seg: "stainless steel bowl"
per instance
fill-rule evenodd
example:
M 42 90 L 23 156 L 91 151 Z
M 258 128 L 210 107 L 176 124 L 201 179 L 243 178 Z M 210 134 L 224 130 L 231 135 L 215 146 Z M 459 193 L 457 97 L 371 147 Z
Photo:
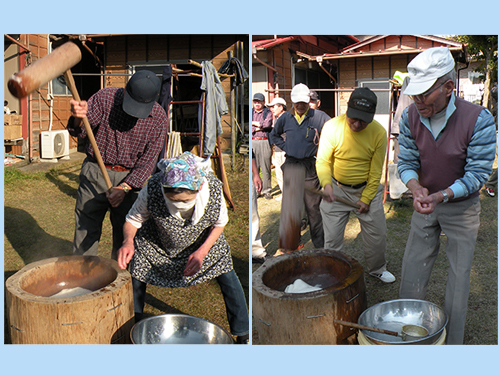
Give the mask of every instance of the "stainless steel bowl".
M 223 328 L 216 324 L 204 319 L 187 315 L 179 314 L 166 314 L 147 318 L 136 323 L 133 327 L 130 334 L 131 338 L 133 344 L 234 344 L 232 336 Z
M 407 337 L 405 341 L 401 338 L 380 333 L 362 330 L 363 334 L 372 341 L 379 344 L 410 344 L 429 345 L 434 343 L 440 338 L 447 323 L 448 319 L 445 311 L 438 306 L 428 301 L 412 299 L 400 299 L 383 302 L 375 305 L 362 312 L 358 320 L 359 324 L 399 332 L 401 332 L 403 325 L 410 324 L 417 325 L 426 328 L 430 334 L 421 338 Z

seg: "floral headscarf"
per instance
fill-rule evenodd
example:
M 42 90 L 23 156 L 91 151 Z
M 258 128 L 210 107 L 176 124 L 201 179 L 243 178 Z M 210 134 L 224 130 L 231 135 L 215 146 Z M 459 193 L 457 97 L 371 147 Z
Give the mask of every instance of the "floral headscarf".
M 164 187 L 171 188 L 185 188 L 191 190 L 198 191 L 200 188 L 204 180 L 205 173 L 203 164 L 205 160 L 189 152 L 185 152 L 177 157 L 162 160 L 157 164 L 162 173 L 161 182 Z

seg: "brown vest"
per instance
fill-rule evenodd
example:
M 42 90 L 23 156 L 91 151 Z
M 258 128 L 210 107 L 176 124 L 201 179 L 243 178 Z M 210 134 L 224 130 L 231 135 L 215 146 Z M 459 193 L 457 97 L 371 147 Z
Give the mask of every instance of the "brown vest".
M 432 133 L 421 123 L 419 114 L 415 104 L 410 105 L 408 111 L 410 132 L 416 143 L 420 156 L 420 168 L 418 172 L 420 184 L 428 189 L 430 194 L 447 188 L 465 174 L 464 168 L 466 164 L 467 149 L 472 137 L 474 128 L 478 117 L 483 108 L 457 97 L 455 101 L 456 110 L 451 116 L 437 141 L 433 137 Z M 466 197 L 460 198 L 454 201 L 464 200 L 479 195 L 478 191 Z

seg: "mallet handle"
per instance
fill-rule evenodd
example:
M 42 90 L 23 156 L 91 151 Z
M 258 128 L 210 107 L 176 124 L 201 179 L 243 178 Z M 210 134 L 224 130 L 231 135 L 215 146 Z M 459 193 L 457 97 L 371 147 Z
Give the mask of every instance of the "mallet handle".
M 82 119 L 84 124 L 88 138 L 94 151 L 94 154 L 101 171 L 105 180 L 108 189 L 111 189 L 113 186 L 111 182 L 100 153 L 90 124 L 86 116 Z M 79 94 L 77 90 L 73 76 L 69 68 L 64 74 L 65 79 L 68 86 L 72 94 L 73 99 L 79 102 L 81 101 Z

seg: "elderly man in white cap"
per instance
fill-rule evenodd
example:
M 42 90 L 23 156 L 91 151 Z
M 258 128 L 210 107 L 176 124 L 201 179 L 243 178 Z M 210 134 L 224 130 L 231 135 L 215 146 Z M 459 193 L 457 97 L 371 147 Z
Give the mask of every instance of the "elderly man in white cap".
M 399 298 L 424 299 L 432 269 L 439 250 L 441 230 L 447 237 L 446 252 L 449 264 L 445 296 L 445 309 L 449 320 L 447 328 L 447 344 L 463 344 L 472 259 L 478 230 L 480 209 L 479 190 L 490 175 L 495 154 L 496 135 L 494 119 L 490 112 L 484 108 L 456 97 L 454 93 L 455 79 L 455 62 L 449 50 L 444 47 L 435 47 L 420 53 L 408 65 L 410 82 L 403 94 L 412 95 L 414 103 L 404 110 L 400 122 L 400 150 L 398 168 L 402 180 L 412 192 L 414 212 L 411 223 L 411 228 L 403 260 Z
M 271 142 L 285 152 L 287 158 L 282 166 L 285 182 L 287 178 L 287 169 L 293 164 L 303 167 L 305 171 L 305 185 L 304 202 L 307 214 L 309 220 L 311 239 L 316 248 L 322 248 L 324 244 L 323 226 L 319 206 L 322 197 L 307 190 L 319 190 L 320 186 L 315 167 L 315 159 L 318 147 L 320 134 L 324 124 L 330 118 L 326 113 L 309 108 L 310 94 L 309 88 L 303 84 L 298 84 L 292 88 L 291 96 L 293 110 L 285 113 L 278 118 L 270 135 Z M 282 208 L 287 194 L 287 188 L 285 184 Z M 281 137 L 286 132 L 286 141 Z M 300 224 L 300 213 L 297 219 Z M 289 249 L 284 250 L 297 250 Z

